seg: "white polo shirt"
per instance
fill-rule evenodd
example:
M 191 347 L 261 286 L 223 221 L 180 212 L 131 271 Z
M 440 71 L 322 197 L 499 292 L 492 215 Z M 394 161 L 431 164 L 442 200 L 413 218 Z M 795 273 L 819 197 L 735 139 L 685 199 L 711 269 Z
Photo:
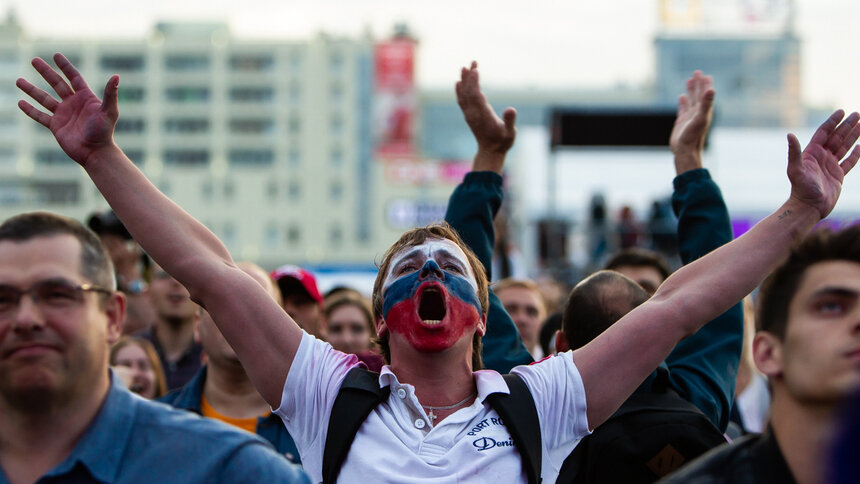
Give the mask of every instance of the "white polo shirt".
M 520 456 L 499 416 L 484 400 L 491 393 L 509 391 L 501 375 L 490 370 L 474 372 L 478 396 L 472 405 L 459 410 L 433 427 L 415 395 L 413 386 L 401 383 L 386 365 L 380 373 L 380 388 L 390 384 L 391 391 L 388 399 L 373 410 L 358 431 L 339 475 L 341 482 L 377 483 L 527 482 Z M 282 419 L 296 443 L 305 469 L 316 483 L 322 481 L 322 458 L 331 410 L 341 384 L 349 370 L 359 364 L 357 358 L 334 350 L 331 346 L 305 333 L 286 380 L 280 407 L 275 411 Z M 581 437 L 588 433 L 585 395 L 581 378 L 573 362 L 572 351 L 530 365 L 518 367 L 511 372 L 521 375 L 533 395 L 540 423 L 543 449 L 542 474 L 543 482 L 555 482 L 560 467 Z

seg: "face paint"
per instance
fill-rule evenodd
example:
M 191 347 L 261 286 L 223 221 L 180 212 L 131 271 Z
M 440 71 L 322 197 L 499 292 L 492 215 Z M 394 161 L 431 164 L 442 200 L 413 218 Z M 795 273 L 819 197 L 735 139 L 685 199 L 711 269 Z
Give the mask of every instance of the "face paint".
M 435 259 L 441 268 L 447 271 L 454 270 L 465 277 L 476 293 L 478 291 L 476 279 L 468 259 L 462 249 L 453 242 L 447 239 L 429 239 L 420 245 L 404 248 L 392 257 L 383 285 L 383 290 L 400 277 L 409 272 L 418 270 L 426 260 L 431 258 Z
M 420 351 L 435 352 L 449 348 L 465 334 L 477 326 L 481 316 L 481 307 L 468 261 L 456 245 L 449 241 L 434 240 L 430 243 L 407 249 L 403 255 L 393 260 L 383 291 L 383 304 L 382 313 L 389 330 L 404 335 L 413 347 Z

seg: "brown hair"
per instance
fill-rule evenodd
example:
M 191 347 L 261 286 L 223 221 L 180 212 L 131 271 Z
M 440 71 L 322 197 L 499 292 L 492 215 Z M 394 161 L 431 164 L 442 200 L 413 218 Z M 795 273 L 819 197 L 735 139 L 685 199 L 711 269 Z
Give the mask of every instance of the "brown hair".
M 374 322 L 382 319 L 382 286 L 389 268 L 392 258 L 404 248 L 420 245 L 429 239 L 437 239 L 450 240 L 462 249 L 465 254 L 477 281 L 478 293 L 482 316 L 486 316 L 489 307 L 488 296 L 488 282 L 484 266 L 473 252 L 462 240 L 453 228 L 445 222 L 412 229 L 406 232 L 387 250 L 383 256 L 373 288 L 372 305 Z M 476 332 L 473 339 L 473 348 L 472 362 L 473 370 L 479 370 L 483 368 L 481 357 L 481 335 Z M 388 343 L 388 333 L 380 337 L 375 338 L 375 342 L 379 345 L 382 355 L 386 362 L 390 364 L 390 349 Z
M 632 247 L 620 251 L 611 256 L 605 265 L 604 270 L 615 270 L 619 267 L 627 266 L 640 267 L 649 267 L 653 268 L 659 272 L 664 280 L 672 273 L 668 263 L 664 257 L 658 253 L 647 249 L 636 247 Z
M 109 363 L 113 366 L 116 362 L 116 358 L 119 351 L 123 348 L 130 345 L 135 345 L 139 347 L 144 351 L 155 374 L 155 399 L 162 397 L 167 393 L 167 387 L 165 374 L 159 358 L 153 345 L 148 340 L 134 336 L 123 336 L 110 348 L 109 359 Z
M 24 242 L 35 238 L 65 235 L 70 235 L 79 241 L 81 248 L 80 271 L 81 275 L 92 283 L 107 289 L 115 290 L 116 286 L 113 265 L 107 252 L 96 234 L 87 228 L 77 220 L 52 213 L 43 211 L 26 213 L 14 216 L 4 221 L 0 227 L 0 241 Z
M 769 332 L 782 339 L 785 334 L 790 304 L 808 268 L 816 263 L 837 260 L 860 262 L 860 225 L 855 225 L 835 232 L 829 229 L 820 229 L 811 234 L 793 250 L 785 262 L 774 270 L 763 283 L 759 295 L 759 309 L 756 321 L 756 330 Z

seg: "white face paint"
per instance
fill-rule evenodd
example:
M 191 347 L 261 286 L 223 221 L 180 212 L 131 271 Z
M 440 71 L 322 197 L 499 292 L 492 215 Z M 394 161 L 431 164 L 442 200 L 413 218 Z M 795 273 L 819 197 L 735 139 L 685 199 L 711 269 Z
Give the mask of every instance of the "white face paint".
M 474 290 L 478 290 L 476 278 L 466 255 L 462 249 L 452 241 L 447 239 L 428 239 L 423 244 L 403 248 L 393 256 L 383 283 L 383 290 L 399 278 L 421 269 L 426 262 L 431 259 L 435 261 L 443 271 L 450 272 L 466 278 Z

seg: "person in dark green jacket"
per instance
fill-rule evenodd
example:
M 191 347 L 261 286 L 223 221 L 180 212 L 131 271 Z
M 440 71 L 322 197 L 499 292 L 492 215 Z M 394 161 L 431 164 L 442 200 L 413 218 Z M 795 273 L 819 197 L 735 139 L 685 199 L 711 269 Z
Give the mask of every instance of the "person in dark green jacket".
M 688 94 L 681 98 L 678 117 L 671 137 L 676 173 L 672 205 L 678 220 L 679 249 L 684 263 L 688 263 L 732 240 L 732 230 L 727 209 L 719 189 L 702 163 L 702 149 L 712 115 L 714 94 L 711 78 L 698 72 L 688 82 Z M 661 366 L 636 391 L 650 392 L 659 372 L 667 376 L 669 387 L 686 400 L 694 404 L 723 432 L 728 424 L 743 333 L 743 316 L 741 305 L 737 304 L 705 326 L 692 336 L 681 341 Z M 446 220 L 454 226 L 487 267 L 492 256 L 493 227 L 492 221 L 501 203 L 502 193 L 502 170 L 506 153 L 513 143 L 515 111 L 505 110 L 502 118 L 497 117 L 480 91 L 471 96 L 465 96 L 462 90 L 458 90 L 458 100 L 467 122 L 475 135 L 479 148 L 473 164 L 473 170 L 455 190 L 449 202 Z M 488 314 L 488 328 L 507 325 L 510 319 L 491 292 L 491 300 L 498 304 Z M 514 338 L 502 340 L 502 348 L 494 348 L 495 342 L 484 338 L 484 353 L 502 352 Z M 556 340 L 559 351 L 573 349 L 562 331 Z

